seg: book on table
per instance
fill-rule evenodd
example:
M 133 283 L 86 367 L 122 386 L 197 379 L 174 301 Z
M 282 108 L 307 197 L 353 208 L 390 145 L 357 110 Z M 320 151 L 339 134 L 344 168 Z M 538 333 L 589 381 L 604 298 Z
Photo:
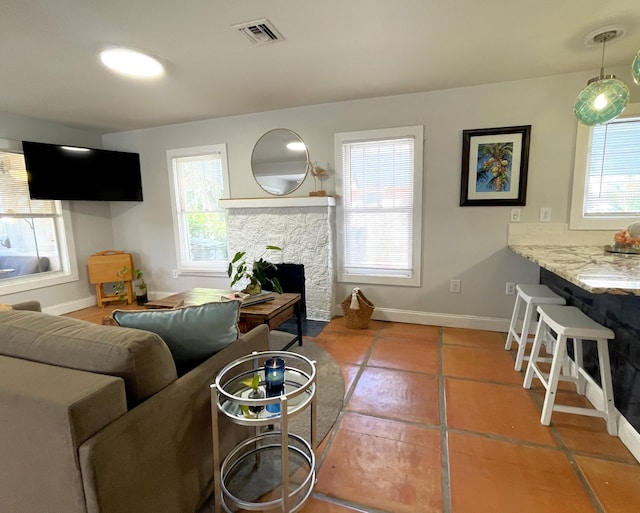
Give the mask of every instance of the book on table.
M 252 295 L 240 292 L 232 292 L 228 294 L 221 296 L 221 301 L 237 300 L 242 301 L 241 307 L 257 304 L 275 299 L 274 293 L 269 291 L 262 291 L 260 294 Z

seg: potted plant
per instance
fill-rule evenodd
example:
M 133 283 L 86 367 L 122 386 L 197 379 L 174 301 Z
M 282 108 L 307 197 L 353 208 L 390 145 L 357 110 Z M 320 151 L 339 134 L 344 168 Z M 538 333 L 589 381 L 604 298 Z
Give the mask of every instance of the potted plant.
M 124 265 L 116 274 L 118 281 L 113 283 L 113 290 L 115 295 L 118 296 L 119 300 L 122 301 L 126 299 L 127 295 L 126 291 L 126 287 L 124 279 L 125 275 L 128 273 L 129 269 Z
M 145 283 L 142 271 L 137 267 L 134 271 L 134 284 L 136 296 L 136 301 L 137 305 L 142 306 L 148 301 L 147 284 Z
M 260 374 L 255 374 L 252 378 L 248 378 L 240 382 L 251 390 L 250 391 L 247 397 L 250 399 L 265 399 L 265 394 L 260 385 Z M 252 406 L 240 405 L 241 410 L 246 417 L 250 417 L 255 416 L 261 412 L 265 407 L 261 405 Z
M 256 295 L 261 293 L 263 286 L 270 286 L 275 292 L 282 293 L 282 288 L 279 281 L 276 277 L 271 278 L 267 276 L 267 270 L 272 269 L 276 270 L 277 266 L 261 257 L 249 264 L 246 259 L 246 251 L 239 251 L 234 256 L 228 267 L 228 275 L 231 279 L 231 288 L 243 279 L 249 280 L 248 284 L 241 292 Z M 265 250 L 273 250 L 282 251 L 282 249 L 276 246 L 268 245 Z

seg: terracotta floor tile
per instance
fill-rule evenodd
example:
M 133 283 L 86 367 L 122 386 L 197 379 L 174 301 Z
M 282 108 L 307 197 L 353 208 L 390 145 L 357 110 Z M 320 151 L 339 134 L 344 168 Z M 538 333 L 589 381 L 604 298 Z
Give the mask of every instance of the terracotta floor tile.
M 367 367 L 362 374 L 356 384 L 353 394 L 345 408 L 347 410 L 433 425 L 439 424 L 439 406 L 437 377 L 431 375 Z
M 353 414 L 346 414 L 319 472 L 316 492 L 375 509 L 396 513 L 440 513 L 442 509 L 441 476 L 441 443 L 439 431 L 406 423 L 380 419 Z
M 488 349 L 504 350 L 506 339 L 503 333 L 496 332 L 475 330 L 460 328 L 454 328 L 444 327 L 442 330 L 442 340 L 444 344 L 459 345 L 474 347 L 480 347 Z
M 479 435 L 449 433 L 448 446 L 449 453 L 452 506 L 452 513 L 495 513 L 499 512 L 538 513 L 544 512 L 583 513 L 595 513 L 595 509 L 567 457 L 560 450 L 532 447 L 485 438 Z
M 342 374 L 345 384 L 345 398 L 350 390 L 356 377 L 359 370 L 360 370 L 361 366 L 347 363 L 341 363 L 340 366 Z
M 379 333 L 381 337 L 385 337 L 402 338 L 400 337 L 416 338 L 424 340 L 430 340 L 437 342 L 438 338 L 439 328 L 435 326 L 431 326 L 415 324 L 396 323 L 390 322 L 385 322 L 381 324 Z
M 513 369 L 513 359 L 507 351 L 497 351 L 489 349 L 467 347 L 451 345 L 444 345 L 443 350 L 443 363 L 444 375 L 449 376 L 518 385 L 522 385 L 523 376 Z
M 324 330 L 315 340 L 316 344 L 322 347 L 339 363 L 346 363 L 359 364 L 363 363 L 368 354 L 373 342 L 373 335 L 366 335 L 337 332 L 324 334 Z
M 636 464 L 632 465 L 581 456 L 576 456 L 576 461 L 586 477 L 605 513 L 638 513 L 640 509 L 640 465 Z
M 437 338 L 390 338 L 385 336 L 378 339 L 375 344 L 367 365 L 391 368 L 433 374 L 437 374 L 439 367 L 439 348 Z
M 447 426 L 451 428 L 491 434 L 557 447 L 550 428 L 539 423 L 540 410 L 529 391 L 520 387 L 447 378 L 445 382 L 447 419 Z
M 363 510 L 344 506 L 320 499 L 312 496 L 304 506 L 298 512 L 303 513 L 367 513 Z
M 338 332 L 351 334 L 372 335 L 377 334 L 383 325 L 388 323 L 381 321 L 370 320 L 367 326 L 367 328 L 361 329 L 350 328 L 346 326 L 344 317 L 339 317 L 333 319 L 323 330 L 323 332 Z

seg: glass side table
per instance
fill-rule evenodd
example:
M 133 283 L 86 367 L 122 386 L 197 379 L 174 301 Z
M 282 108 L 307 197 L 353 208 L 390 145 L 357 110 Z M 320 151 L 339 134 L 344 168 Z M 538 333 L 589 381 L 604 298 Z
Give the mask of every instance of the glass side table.
M 316 370 L 314 362 L 301 355 L 284 351 L 267 351 L 253 353 L 232 362 L 222 369 L 211 386 L 211 400 L 215 502 L 216 512 L 255 511 L 293 513 L 299 510 L 310 496 L 316 481 Z M 221 463 L 218 430 L 220 415 L 226 416 L 235 424 L 255 427 L 255 435 L 234 447 Z M 285 361 L 284 380 L 284 389 L 281 394 L 273 397 L 266 397 L 265 361 L 279 357 Z M 309 440 L 289 431 L 289 418 L 308 411 L 310 418 Z M 264 395 L 258 398 L 250 384 L 251 380 Z

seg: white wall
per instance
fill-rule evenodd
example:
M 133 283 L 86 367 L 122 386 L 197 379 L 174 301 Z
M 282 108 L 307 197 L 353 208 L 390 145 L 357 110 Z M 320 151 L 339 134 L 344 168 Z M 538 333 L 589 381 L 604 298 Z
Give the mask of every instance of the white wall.
M 363 290 L 376 306 L 379 315 L 411 321 L 496 328 L 492 320 L 509 318 L 514 297 L 505 295 L 505 282 L 535 282 L 538 278 L 538 267 L 511 252 L 505 245 L 511 207 L 459 207 L 462 130 L 531 124 L 532 128 L 526 207 L 521 207 L 522 222 L 537 222 L 540 207 L 552 207 L 552 222 L 567 222 L 568 216 L 576 127 L 573 105 L 576 95 L 595 72 L 571 74 L 472 87 L 312 106 L 188 123 L 145 130 L 108 134 L 103 139 L 106 148 L 141 152 L 145 202 L 129 206 L 112 206 L 115 247 L 139 253 L 153 291 L 177 291 L 196 286 L 227 287 L 227 279 L 170 278 L 175 264 L 166 157 L 166 149 L 221 143 L 227 143 L 232 198 L 267 197 L 254 181 L 249 167 L 252 147 L 262 134 L 274 128 L 288 128 L 299 134 L 308 146 L 311 160 L 333 172 L 333 138 L 335 132 L 419 124 L 425 127 L 422 285 L 417 288 L 366 285 Z M 640 89 L 632 83 L 629 69 L 612 70 L 629 85 L 633 101 L 640 101 Z M 295 195 L 307 196 L 313 189 L 313 179 L 309 176 Z M 337 284 L 337 303 L 348 294 L 354 284 Z M 461 279 L 462 293 L 449 294 L 450 279 Z M 334 192 L 334 180 L 332 175 L 323 185 L 330 192 Z
M 89 284 L 86 264 L 88 256 L 98 251 L 113 248 L 113 238 L 110 207 L 109 203 L 87 202 L 69 202 L 69 206 L 78 262 L 79 281 L 26 292 L 0 296 L 0 302 L 13 303 L 34 299 L 39 300 L 44 308 L 56 305 L 76 304 L 78 300 L 89 297 L 94 291 L 94 287 Z M 17 141 L 28 140 L 50 143 L 76 145 L 102 148 L 101 132 L 0 112 L 0 138 Z M 70 306 L 67 310 L 77 308 Z

